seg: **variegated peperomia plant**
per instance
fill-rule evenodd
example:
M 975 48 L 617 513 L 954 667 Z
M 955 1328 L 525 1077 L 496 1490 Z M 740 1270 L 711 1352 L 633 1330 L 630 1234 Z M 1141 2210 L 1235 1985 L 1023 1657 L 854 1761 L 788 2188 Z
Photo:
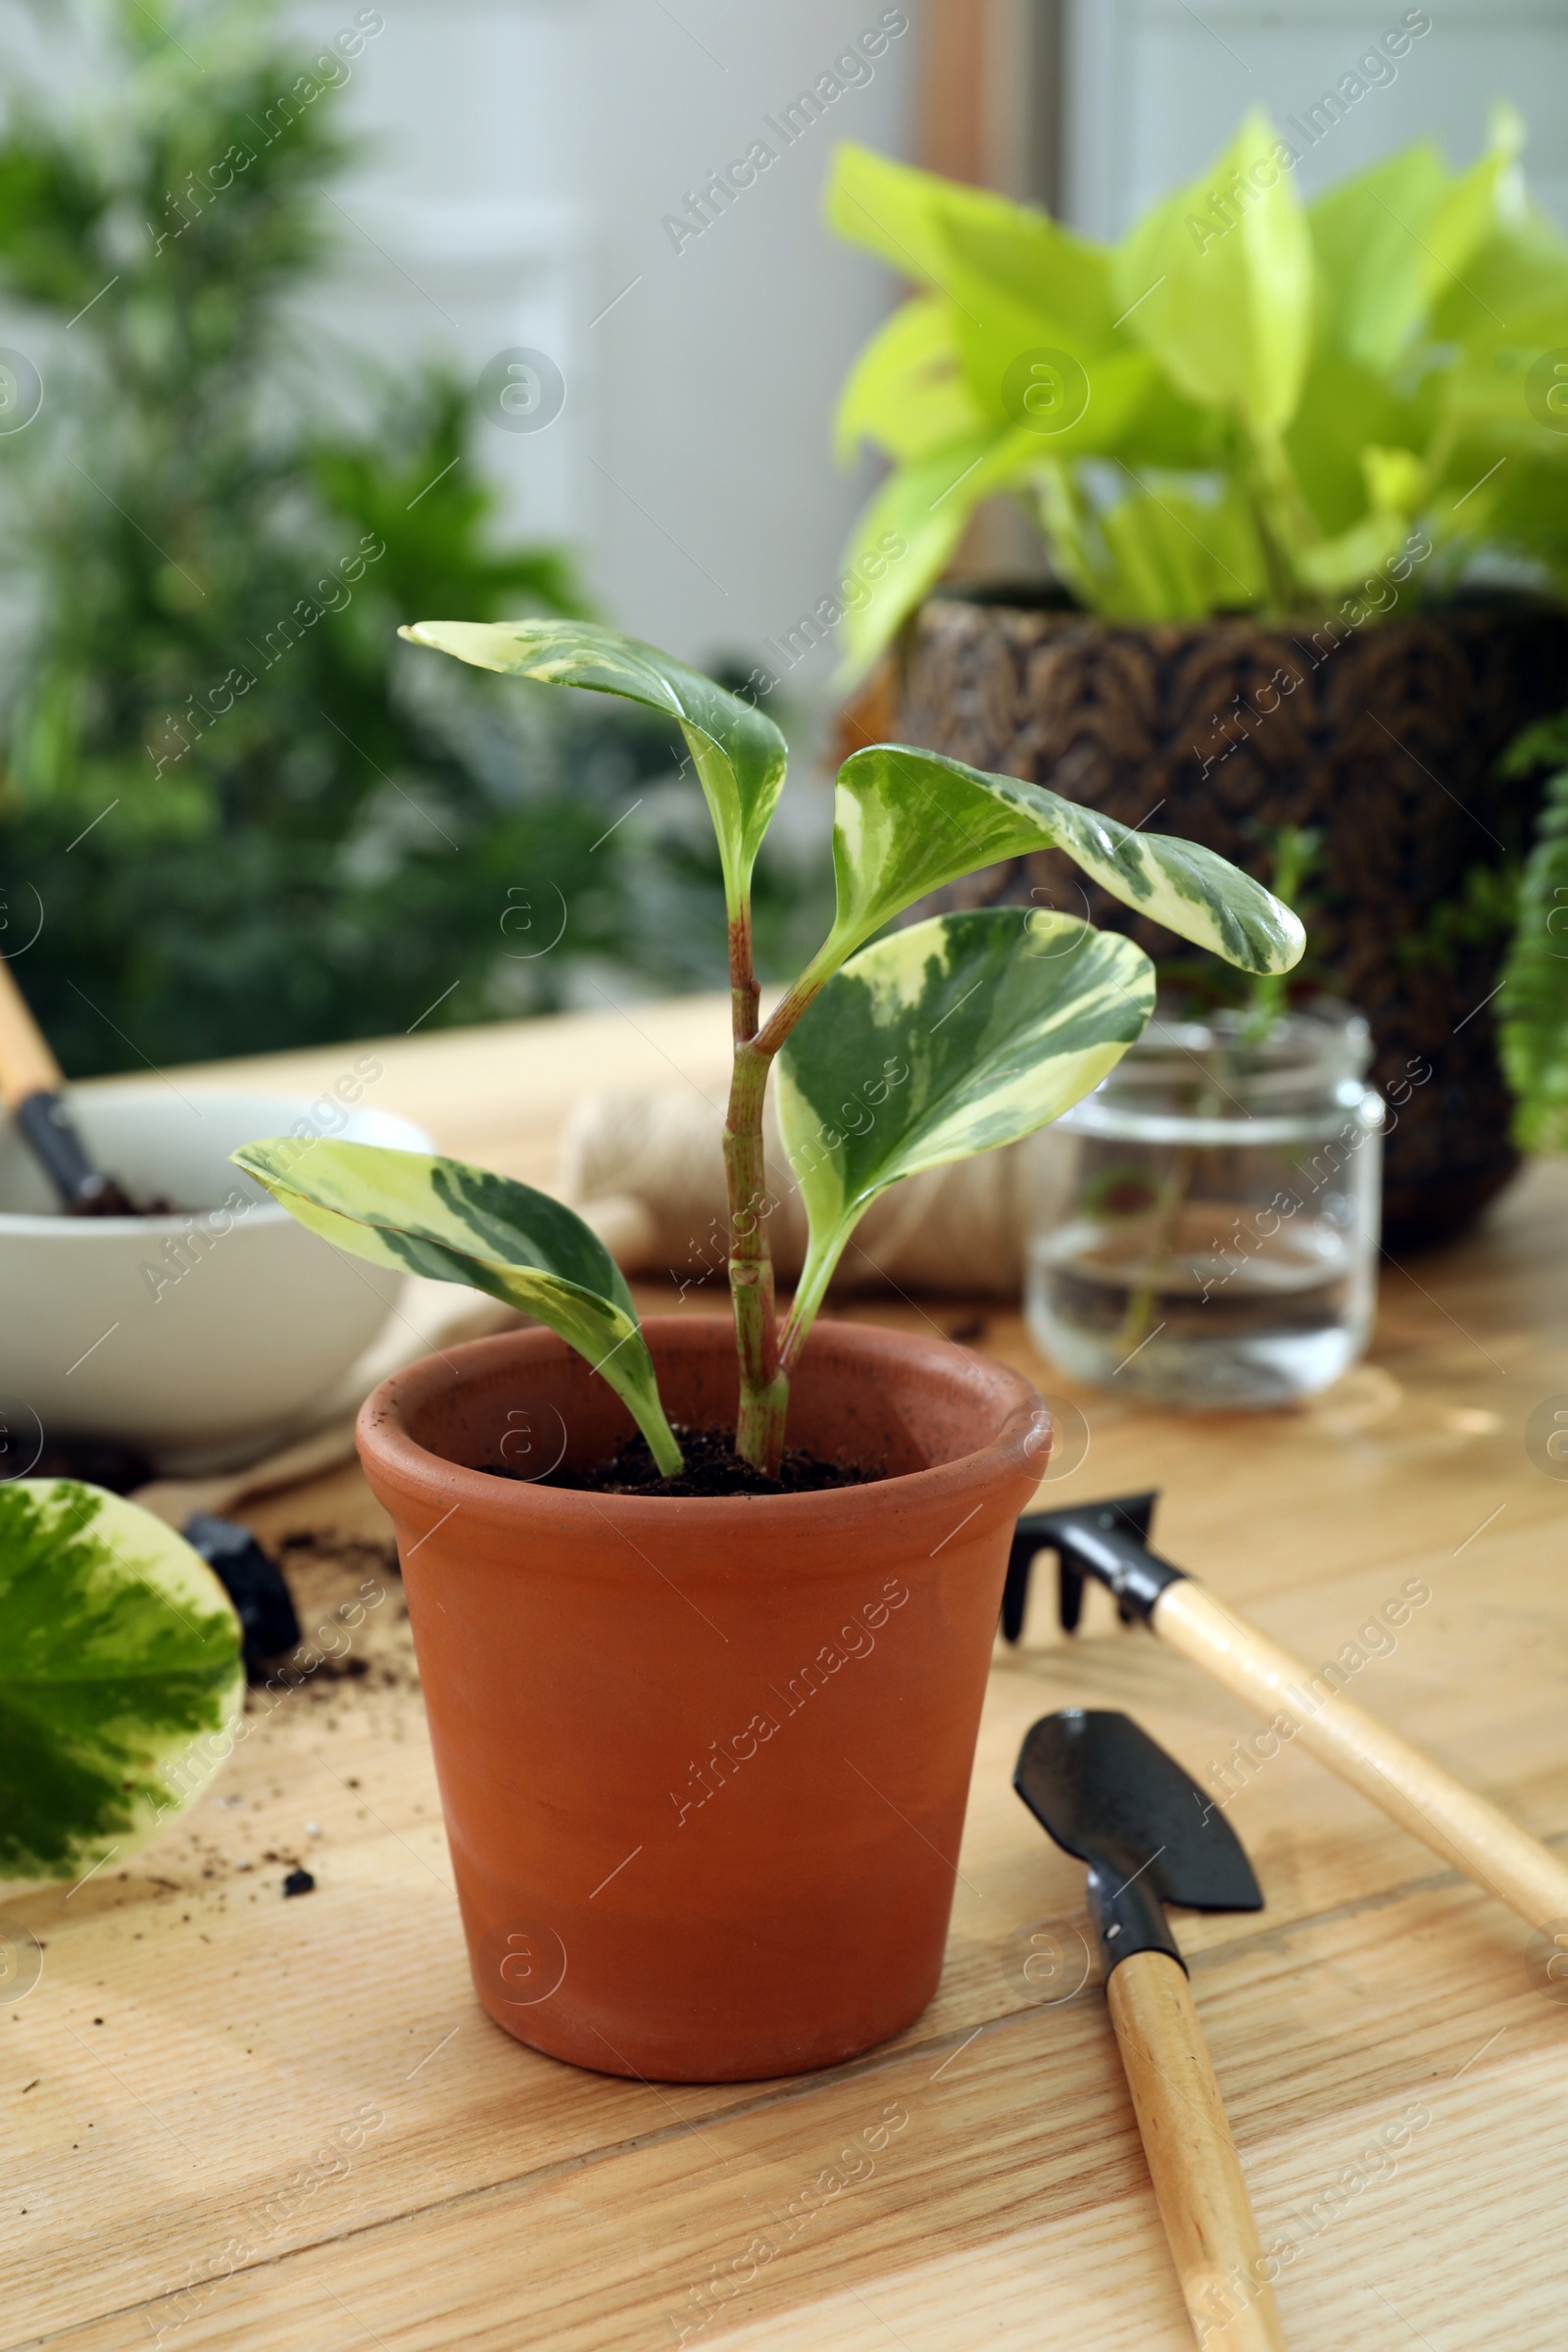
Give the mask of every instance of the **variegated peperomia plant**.
M 728 911 L 734 1067 L 724 1134 L 731 1287 L 740 1369 L 737 1451 L 761 1471 L 778 1470 L 791 1378 L 833 1273 L 863 1210 L 900 1178 L 1012 1142 L 1050 1122 L 1096 1086 L 1142 1031 L 1153 1004 L 1153 966 L 1133 941 L 1052 911 L 1010 906 L 939 916 L 876 937 L 922 897 L 993 861 L 1056 846 L 1116 898 L 1244 969 L 1266 974 L 1290 968 L 1304 945 L 1298 918 L 1263 888 L 1206 849 L 1124 826 L 1033 784 L 902 746 L 859 749 L 838 771 L 834 840 L 837 915 L 822 948 L 762 1021 L 751 935 L 751 874 L 786 776 L 786 742 L 762 712 L 658 651 L 603 627 L 570 620 L 419 624 L 402 634 L 484 668 L 622 697 L 675 718 L 685 736 L 717 834 Z M 628 1288 L 603 1244 L 571 1210 L 526 1185 L 449 1160 L 340 1143 L 285 1139 L 250 1144 L 233 1155 L 305 1224 L 362 1257 L 478 1287 L 532 1313 L 583 1353 L 628 1406 L 666 1476 L 683 1467 Z M 792 1308 L 781 1324 L 775 1308 L 762 1132 L 763 1094 L 776 1061 L 781 1138 L 808 1216 L 808 1253 Z

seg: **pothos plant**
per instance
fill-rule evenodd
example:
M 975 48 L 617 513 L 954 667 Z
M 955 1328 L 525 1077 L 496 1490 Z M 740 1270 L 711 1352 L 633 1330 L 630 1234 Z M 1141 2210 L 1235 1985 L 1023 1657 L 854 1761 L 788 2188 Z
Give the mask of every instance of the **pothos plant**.
M 1303 204 L 1296 170 L 1322 133 L 1320 109 L 1280 128 L 1250 113 L 1230 147 L 1192 183 L 1155 205 L 1115 248 L 1077 235 L 1043 214 L 848 145 L 839 149 L 827 203 L 832 225 L 917 285 L 858 357 L 837 421 L 846 454 L 869 439 L 892 466 L 857 526 L 850 562 L 894 530 L 909 551 L 845 619 L 848 673 L 863 673 L 947 567 L 975 507 L 999 493 L 1018 498 L 1043 531 L 1057 579 L 1085 611 L 1148 621 L 1242 611 L 1290 620 L 1327 611 L 1372 572 L 1400 587 L 1401 606 L 1482 558 L 1525 564 L 1560 592 L 1568 581 L 1568 386 L 1558 365 L 1568 341 L 1568 241 L 1523 187 L 1520 118 L 1498 107 L 1486 153 L 1455 174 L 1428 141 L 1405 148 Z M 1400 555 L 1415 527 L 1434 564 L 1416 578 Z
M 402 634 L 484 668 L 622 697 L 669 715 L 682 729 L 717 834 L 728 919 L 734 1066 L 723 1138 L 730 1232 L 729 1272 L 739 1362 L 738 1453 L 763 1473 L 779 1469 L 791 1378 L 835 1268 L 866 1207 L 900 1178 L 1017 1140 L 1054 1118 L 1094 1087 L 1141 1033 L 1154 1003 L 1153 967 L 1132 941 L 1054 912 L 1008 906 L 942 915 L 876 937 L 924 895 L 996 860 L 1057 846 L 1112 895 L 1243 968 L 1263 974 L 1290 968 L 1304 945 L 1298 918 L 1261 886 L 1204 848 L 1128 828 L 1033 784 L 893 744 L 858 749 L 838 771 L 834 835 L 836 914 L 824 943 L 764 1020 L 752 959 L 751 873 L 786 778 L 786 742 L 765 714 L 655 649 L 602 627 L 568 620 L 419 623 Z M 476 1286 L 533 1314 L 579 1350 L 628 1405 L 665 1476 L 683 1467 L 629 1290 L 602 1242 L 569 1208 L 521 1183 L 451 1160 L 328 1141 L 277 1139 L 247 1144 L 233 1156 L 308 1227 L 370 1261 Z M 793 1304 L 781 1327 L 775 1307 L 762 1128 L 763 1095 L 776 1064 L 779 1131 L 808 1217 L 808 1250 Z

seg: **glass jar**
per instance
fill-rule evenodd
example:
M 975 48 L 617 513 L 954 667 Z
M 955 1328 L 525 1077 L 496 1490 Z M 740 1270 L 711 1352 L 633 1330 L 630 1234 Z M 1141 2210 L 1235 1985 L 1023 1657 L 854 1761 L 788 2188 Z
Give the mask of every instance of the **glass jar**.
M 1365 1020 L 1328 1001 L 1258 1027 L 1255 1016 L 1222 1012 L 1200 1021 L 1157 1015 L 1099 1088 L 1039 1137 L 1033 1149 L 1025 1307 L 1034 1342 L 1065 1373 L 1193 1410 L 1268 1407 L 1325 1389 L 1362 1354 L 1374 1313 L 1384 1101 L 1363 1079 L 1372 1049 Z

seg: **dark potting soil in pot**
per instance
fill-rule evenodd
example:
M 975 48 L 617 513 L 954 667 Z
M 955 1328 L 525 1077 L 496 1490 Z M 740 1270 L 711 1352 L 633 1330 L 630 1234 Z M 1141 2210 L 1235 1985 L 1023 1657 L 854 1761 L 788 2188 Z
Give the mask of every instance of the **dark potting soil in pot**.
M 694 1431 L 675 1424 L 687 1468 L 677 1477 L 661 1476 L 644 1438 L 639 1432 L 626 1440 L 611 1459 L 581 1471 L 562 1467 L 531 1484 L 607 1494 L 702 1497 L 760 1496 L 832 1490 L 872 1482 L 885 1475 L 880 1469 L 824 1460 L 802 1448 L 786 1447 L 778 1478 L 768 1477 L 741 1458 L 735 1450 L 733 1432 L 721 1429 Z M 486 1464 L 494 1476 L 516 1477 L 508 1467 Z

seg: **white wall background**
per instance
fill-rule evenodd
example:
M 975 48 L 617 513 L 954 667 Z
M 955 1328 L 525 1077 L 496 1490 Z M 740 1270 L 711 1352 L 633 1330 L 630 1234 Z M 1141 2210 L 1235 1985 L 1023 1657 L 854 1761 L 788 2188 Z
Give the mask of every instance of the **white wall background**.
M 660 223 L 711 170 L 737 155 L 884 10 L 881 0 L 376 0 L 386 28 L 367 43 L 347 87 L 325 98 L 368 148 L 341 193 L 336 282 L 313 307 L 318 325 L 396 367 L 426 351 L 447 354 L 472 378 L 496 352 L 525 344 L 552 354 L 567 380 L 562 416 L 537 435 L 481 428 L 478 459 L 506 489 L 509 524 L 575 547 L 594 594 L 612 620 L 692 659 L 756 654 L 832 586 L 842 543 L 869 480 L 835 470 L 829 434 L 837 391 L 854 354 L 898 295 L 888 270 L 829 235 L 819 213 L 833 143 L 846 135 L 901 156 L 910 153 L 920 0 L 902 0 L 912 25 L 716 223 L 677 253 Z M 1144 207 L 1218 154 L 1250 104 L 1284 117 L 1312 104 L 1405 9 L 1353 0 L 1063 0 L 1063 213 L 1091 234 L 1117 237 Z M 1302 161 L 1303 194 L 1427 133 L 1462 163 L 1479 151 L 1491 98 L 1510 96 L 1531 125 L 1527 165 L 1535 193 L 1568 220 L 1568 0 L 1431 0 L 1432 28 Z M 318 44 L 353 21 L 362 0 L 296 0 L 295 22 Z M 36 11 L 0 0 L 6 51 L 32 49 L 45 28 Z M 793 686 L 821 685 L 833 659 L 824 645 L 792 677 Z
M 1192 178 L 1228 144 L 1245 110 L 1261 105 L 1280 122 L 1336 86 L 1373 40 L 1405 19 L 1404 0 L 1370 6 L 1363 0 L 1067 0 L 1064 39 L 1065 121 L 1063 212 L 1072 224 L 1093 235 L 1116 239 L 1156 197 Z M 1529 125 L 1526 171 L 1536 198 L 1568 220 L 1568 0 L 1430 0 L 1431 30 L 1413 41 L 1392 83 L 1370 89 L 1301 161 L 1298 185 L 1308 198 L 1336 179 L 1363 170 L 1392 149 L 1432 134 L 1456 166 L 1471 161 L 1484 144 L 1488 104 L 1499 95 L 1513 100 Z
M 689 659 L 758 650 L 828 589 L 865 480 L 835 469 L 829 434 L 837 391 L 854 354 L 897 295 L 886 270 L 832 238 L 820 221 L 823 179 L 839 137 L 906 153 L 917 32 L 907 31 L 704 234 L 676 251 L 661 222 L 710 171 L 734 158 L 881 13 L 885 0 L 378 0 L 386 30 L 368 43 L 349 86 L 329 99 L 374 150 L 341 191 L 343 252 L 338 286 L 318 311 L 323 324 L 392 360 L 427 350 L 451 353 L 471 376 L 505 347 L 540 347 L 561 365 L 568 392 L 560 420 L 536 435 L 481 428 L 482 461 L 508 486 L 510 521 L 576 545 L 591 588 L 612 620 Z M 358 0 L 308 0 L 297 20 L 319 40 L 352 20 Z M 832 663 L 825 646 L 802 665 L 797 684 L 817 683 Z

